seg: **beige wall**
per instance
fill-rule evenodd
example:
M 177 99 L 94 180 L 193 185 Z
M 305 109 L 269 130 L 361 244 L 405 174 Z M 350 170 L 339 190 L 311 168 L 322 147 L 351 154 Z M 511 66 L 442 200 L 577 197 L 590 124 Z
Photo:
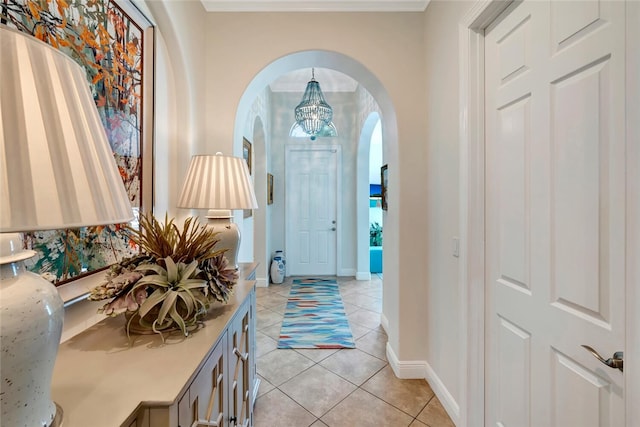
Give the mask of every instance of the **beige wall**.
M 401 360 L 420 360 L 424 354 L 426 339 L 409 331 L 422 327 L 419 314 L 426 297 L 424 286 L 421 279 L 425 272 L 421 254 L 425 254 L 426 240 L 417 237 L 416 230 L 424 230 L 426 199 L 413 192 L 400 190 L 416 182 L 425 182 L 424 155 L 424 127 L 421 116 L 425 103 L 423 84 L 424 67 L 423 52 L 423 17 L 421 13 L 317 14 L 287 13 L 283 14 L 233 13 L 207 14 L 206 39 L 207 75 L 206 134 L 210 136 L 212 150 L 230 151 L 238 137 L 234 132 L 237 108 L 244 91 L 258 73 L 275 61 L 290 54 L 311 49 L 338 52 L 360 63 L 381 82 L 388 94 L 395 110 L 398 132 L 390 143 L 394 145 L 386 151 L 392 173 L 391 194 L 395 208 L 385 219 L 386 232 L 385 263 L 385 314 L 389 320 L 390 338 L 393 349 Z M 330 22 L 331 26 L 321 36 L 310 30 L 309 22 Z M 401 214 L 405 222 L 414 224 L 415 229 L 399 228 L 398 223 Z M 410 334 L 410 339 L 400 341 L 400 332 Z M 404 144 L 408 149 L 399 149 Z
M 423 115 L 425 109 L 423 13 L 286 13 L 282 14 L 258 13 L 221 13 L 207 15 L 205 55 L 207 59 L 206 114 L 206 134 L 210 136 L 211 150 L 231 151 L 237 138 L 234 131 L 237 109 L 245 90 L 254 77 L 273 62 L 290 54 L 307 50 L 320 50 L 340 53 L 362 64 L 382 85 L 390 98 L 397 120 L 397 131 L 385 151 L 390 168 L 392 206 L 385 219 L 385 291 L 384 312 L 389 321 L 390 343 L 400 360 L 424 360 L 427 338 L 420 332 L 425 327 L 422 313 L 427 297 L 424 284 L 426 243 L 425 226 L 426 197 L 424 191 L 426 178 L 425 159 L 425 131 Z M 324 28 L 321 35 L 309 28 Z M 413 227 L 399 227 L 400 221 Z M 342 72 L 340 62 L 334 67 Z
M 463 3 L 435 1 L 425 13 L 289 13 L 283 14 L 229 13 L 207 14 L 199 12 L 199 6 L 191 5 L 189 14 L 182 10 L 186 2 L 170 2 L 156 7 L 174 27 L 176 41 L 168 45 L 170 60 L 181 54 L 185 73 L 176 72 L 175 85 L 187 87 L 191 99 L 179 101 L 185 103 L 179 128 L 186 136 L 173 142 L 169 149 L 179 157 L 185 149 L 182 141 L 191 140 L 190 152 L 237 152 L 237 112 L 242 96 L 255 77 L 276 60 L 301 51 L 320 50 L 340 53 L 362 64 L 383 86 L 393 106 L 394 119 L 383 111 L 383 120 L 394 120 L 398 130 L 392 138 L 385 134 L 385 160 L 390 166 L 392 205 L 385 219 L 385 275 L 384 314 L 389 323 L 390 345 L 402 366 L 410 366 L 404 374 L 413 374 L 416 363 L 428 363 L 455 401 L 459 401 L 460 367 L 452 356 L 458 354 L 458 335 L 457 264 L 451 253 L 451 238 L 457 234 L 458 201 L 457 95 L 457 17 L 467 8 Z M 183 174 L 183 158 L 177 167 L 168 162 L 174 182 Z M 175 205 L 173 191 L 170 187 L 168 205 Z M 324 28 L 322 36 L 309 28 Z
M 175 207 L 182 185 L 182 181 L 192 155 L 204 152 L 202 147 L 206 146 L 207 138 L 203 123 L 206 119 L 204 114 L 205 96 L 203 89 L 206 74 L 205 70 L 206 64 L 202 51 L 206 43 L 201 30 L 206 25 L 204 9 L 201 3 L 196 1 L 171 1 L 161 2 L 148 0 L 141 4 L 156 24 L 155 138 L 154 170 L 154 213 L 162 217 L 166 211 L 171 216 L 184 217 L 192 213 Z
M 245 122 L 238 124 L 237 112 L 243 96 L 255 77 L 274 62 L 291 54 L 309 50 L 337 52 L 361 64 L 384 89 L 393 109 L 382 109 L 383 123 L 387 123 L 385 134 L 385 162 L 389 162 L 391 206 L 385 217 L 384 315 L 387 319 L 390 345 L 404 376 L 430 370 L 439 382 L 439 396 L 448 400 L 447 409 L 456 411 L 464 381 L 464 367 L 459 364 L 460 341 L 458 263 L 452 255 L 452 238 L 458 235 L 458 22 L 471 3 L 433 0 L 425 13 L 287 13 L 279 14 L 237 13 L 205 13 L 198 1 L 146 2 L 162 36 L 164 76 L 157 82 L 158 100 L 156 160 L 156 207 L 172 212 L 190 154 L 221 152 L 239 154 L 237 144 Z M 339 61 L 333 67 L 344 72 Z M 322 28 L 322 35 L 312 30 Z
M 471 2 L 455 1 L 432 1 L 425 14 L 425 35 L 427 103 L 425 114 L 427 147 L 426 164 L 428 173 L 426 198 L 429 208 L 426 212 L 427 220 L 428 246 L 426 256 L 428 264 L 426 280 L 428 298 L 425 310 L 427 339 L 426 360 L 459 405 L 464 378 L 463 362 L 460 358 L 461 340 L 460 306 L 459 259 L 453 256 L 453 237 L 459 235 L 459 157 L 460 153 L 458 141 L 459 123 L 459 74 L 458 23 L 470 7 Z

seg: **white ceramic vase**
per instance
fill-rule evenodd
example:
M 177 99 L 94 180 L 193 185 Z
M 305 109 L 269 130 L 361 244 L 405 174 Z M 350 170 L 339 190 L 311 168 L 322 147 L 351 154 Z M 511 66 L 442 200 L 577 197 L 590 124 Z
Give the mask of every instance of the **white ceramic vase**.
M 283 251 L 281 250 L 276 250 L 275 253 L 274 257 L 280 257 L 281 260 L 283 264 L 283 276 L 286 277 L 286 258 Z
M 16 255 L 0 257 L 0 372 L 2 392 L 0 398 L 0 426 L 48 426 L 52 424 L 56 415 L 56 406 L 51 397 L 51 381 L 62 330 L 64 313 L 63 301 L 54 285 L 34 273 L 26 271 L 22 260 L 32 256 L 32 251 L 22 251 Z
M 272 283 L 277 284 L 281 284 L 284 280 L 285 273 L 285 269 L 284 264 L 282 260 L 279 256 L 273 258 L 270 269 Z

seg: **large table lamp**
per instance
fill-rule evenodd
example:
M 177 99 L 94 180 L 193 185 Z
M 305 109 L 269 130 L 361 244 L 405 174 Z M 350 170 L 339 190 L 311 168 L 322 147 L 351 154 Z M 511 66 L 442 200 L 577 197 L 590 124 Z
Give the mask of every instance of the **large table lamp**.
M 244 159 L 236 157 L 224 156 L 219 152 L 215 155 L 197 155 L 192 157 L 186 176 L 178 204 L 178 208 L 201 209 L 208 209 L 208 226 L 212 227 L 218 234 L 218 247 L 227 250 L 225 254 L 230 266 L 237 269 L 237 256 L 240 240 L 240 233 L 236 224 L 231 221 L 232 215 L 230 210 L 241 209 L 254 209 L 258 207 L 247 165 Z
M 36 255 L 33 251 L 24 250 L 19 232 L 81 227 L 129 222 L 133 216 L 130 202 L 120 176 L 84 72 L 72 59 L 41 41 L 0 24 L 0 377 L 0 426 L 49 426 L 60 421 L 61 410 L 51 399 L 51 381 L 62 330 L 64 312 L 63 303 L 55 287 L 39 275 L 27 271 L 22 261 Z

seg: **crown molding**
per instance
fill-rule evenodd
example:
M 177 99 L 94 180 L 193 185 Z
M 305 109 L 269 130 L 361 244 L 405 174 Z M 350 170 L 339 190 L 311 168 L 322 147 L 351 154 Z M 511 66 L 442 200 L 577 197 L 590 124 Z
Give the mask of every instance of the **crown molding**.
M 206 11 L 211 12 L 421 12 L 425 10 L 430 0 L 334 0 L 328 1 L 324 0 L 201 0 Z

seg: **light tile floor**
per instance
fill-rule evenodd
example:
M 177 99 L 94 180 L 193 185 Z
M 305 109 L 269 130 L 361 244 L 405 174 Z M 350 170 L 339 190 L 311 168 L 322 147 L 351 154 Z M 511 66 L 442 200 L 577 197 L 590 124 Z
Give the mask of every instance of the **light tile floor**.
M 370 281 L 358 281 L 351 279 L 338 278 L 345 308 L 356 344 L 356 349 L 328 350 L 291 350 L 277 349 L 277 343 L 292 278 L 288 278 L 283 284 L 272 284 L 267 288 L 257 288 L 257 369 L 261 382 L 255 409 L 255 427 L 369 427 L 373 426 L 398 427 L 450 427 L 454 426 L 430 387 L 425 380 L 400 380 L 395 376 L 386 359 L 386 335 L 380 324 L 382 293 L 382 280 L 377 276 Z

